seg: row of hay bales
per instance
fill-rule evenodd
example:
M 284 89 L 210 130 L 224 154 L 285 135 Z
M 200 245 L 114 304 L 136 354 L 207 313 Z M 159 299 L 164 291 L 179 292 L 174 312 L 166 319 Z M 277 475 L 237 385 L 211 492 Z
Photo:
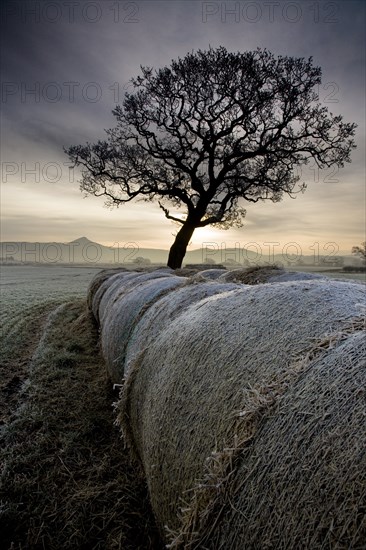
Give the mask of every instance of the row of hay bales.
M 184 278 L 167 269 L 148 273 L 102 272 L 93 282 L 89 292 L 89 305 L 100 324 L 102 349 L 112 381 L 124 384 L 119 409 L 120 424 L 134 454 L 138 457 L 147 480 L 153 510 L 169 548 L 250 549 L 366 549 L 366 341 L 364 318 L 366 298 L 366 287 L 362 284 L 267 269 L 266 275 L 258 274 L 257 285 L 247 273 L 212 270 Z

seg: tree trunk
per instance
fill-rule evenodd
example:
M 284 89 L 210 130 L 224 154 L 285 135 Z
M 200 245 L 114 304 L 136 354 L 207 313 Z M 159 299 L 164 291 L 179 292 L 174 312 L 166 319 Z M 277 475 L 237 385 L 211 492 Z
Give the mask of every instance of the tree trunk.
M 192 222 L 187 219 L 177 234 L 174 242 L 170 249 L 169 253 L 168 262 L 167 266 L 173 269 L 177 269 L 181 267 L 184 257 L 186 253 L 186 250 L 196 226 Z

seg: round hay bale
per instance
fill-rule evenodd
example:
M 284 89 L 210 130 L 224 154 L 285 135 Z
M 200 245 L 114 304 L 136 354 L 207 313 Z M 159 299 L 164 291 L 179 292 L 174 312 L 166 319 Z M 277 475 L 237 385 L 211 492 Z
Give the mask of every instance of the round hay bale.
M 327 278 L 323 275 L 315 273 L 303 272 L 294 272 L 288 271 L 290 272 L 286 272 L 278 274 L 274 274 L 269 276 L 266 282 L 270 283 L 277 282 L 285 282 L 296 281 L 305 280 L 303 281 L 310 280 L 317 280 Z
M 166 327 L 178 316 L 185 310 L 192 305 L 197 303 L 207 297 L 237 289 L 238 285 L 231 283 L 224 283 L 206 282 L 199 284 L 194 284 L 196 279 L 192 278 L 182 287 L 176 288 L 174 292 L 159 298 L 145 313 L 131 334 L 129 340 L 126 351 L 125 368 L 126 376 L 134 359 L 156 339 L 159 334 L 163 333 Z
M 181 534 L 183 510 L 190 509 L 196 486 L 204 479 L 208 462 L 215 456 L 230 455 L 232 449 L 243 447 L 254 438 L 269 408 L 275 407 L 277 400 L 299 377 L 308 362 L 299 360 L 312 350 L 315 342 L 332 341 L 329 336 L 360 315 L 358 305 L 366 300 L 366 289 L 360 285 L 329 280 L 314 280 L 251 286 L 212 296 L 192 305 L 171 321 L 132 365 L 123 393 L 119 419 L 132 448 L 140 458 L 147 480 L 152 506 L 162 531 Z M 199 510 L 206 510 L 209 505 L 204 494 Z M 220 546 L 220 548 L 244 548 L 235 544 Z M 223 460 L 216 462 L 219 474 Z M 218 480 L 211 474 L 215 484 Z
M 215 280 L 219 278 L 222 275 L 228 272 L 224 269 L 208 269 L 206 270 L 201 271 L 198 273 L 207 279 L 211 280 Z
M 92 305 L 94 297 L 96 293 L 102 284 L 110 277 L 115 274 L 120 272 L 127 271 L 125 268 L 114 268 L 110 269 L 106 269 L 102 270 L 95 275 L 92 280 L 87 290 L 87 304 L 89 309 L 92 310 Z
M 189 277 L 193 276 L 199 272 L 199 269 L 197 268 L 193 268 L 181 267 L 183 268 L 179 268 L 174 271 L 174 274 L 178 276 Z
M 176 275 L 175 270 L 165 265 L 166 266 L 150 266 L 142 268 L 143 271 L 146 272 L 157 272 L 169 274 Z
M 234 471 L 224 490 L 210 496 L 216 504 L 209 511 L 200 509 L 203 525 L 185 525 L 189 534 L 173 547 L 223 549 L 283 548 L 294 550 L 299 548 L 324 549 L 347 549 L 366 548 L 366 458 L 365 453 L 366 431 L 366 334 L 360 331 L 350 336 L 308 365 L 306 370 L 279 400 L 277 406 L 262 424 L 252 442 L 236 455 Z M 209 528 L 218 518 L 220 512 L 222 520 L 217 522 L 215 531 Z M 192 535 L 198 529 L 200 536 Z
M 101 314 L 107 308 L 109 300 L 113 296 L 115 291 L 122 283 L 122 281 L 126 281 L 140 275 L 136 272 L 127 271 L 108 275 L 100 285 L 91 301 L 91 309 L 93 314 L 95 318 L 99 323 Z
M 174 276 L 160 269 L 159 271 L 149 272 L 134 272 L 122 273 L 112 277 L 105 283 L 108 287 L 105 291 L 100 301 L 98 310 L 99 320 L 102 325 L 104 318 L 115 301 L 121 296 L 139 283 L 155 279 L 164 278 Z M 95 300 L 97 303 L 97 295 Z
M 112 305 L 111 300 L 108 309 L 102 319 L 101 342 L 103 355 L 107 365 L 109 376 L 114 383 L 121 383 L 124 377 L 125 363 L 125 352 L 132 330 L 146 310 L 157 300 L 163 295 L 184 284 L 185 280 L 181 277 L 168 276 L 166 273 L 165 276 L 153 277 L 136 277 L 123 286 L 124 292 L 121 294 L 114 293 Z
M 220 276 L 219 280 L 227 282 L 243 283 L 245 284 L 254 285 L 268 282 L 269 278 L 278 275 L 285 274 L 285 270 L 275 265 L 271 266 L 255 266 L 247 268 L 240 268 L 229 271 Z

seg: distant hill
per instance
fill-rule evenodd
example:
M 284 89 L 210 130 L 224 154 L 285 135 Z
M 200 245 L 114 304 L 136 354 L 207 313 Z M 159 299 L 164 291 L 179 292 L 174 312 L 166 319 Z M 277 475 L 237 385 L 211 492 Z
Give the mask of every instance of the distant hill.
M 136 257 L 142 257 L 149 258 L 151 262 L 155 263 L 166 262 L 168 252 L 166 250 L 152 249 L 140 249 L 136 243 L 128 243 L 123 247 L 119 248 L 115 247 L 108 247 L 92 241 L 85 237 L 81 237 L 68 243 L 50 242 L 4 242 L 0 243 L 0 256 L 3 262 L 12 261 L 26 263 L 42 263 L 91 264 L 98 263 L 102 264 L 117 263 L 129 263 Z
M 167 264 L 168 250 L 147 248 L 139 248 L 137 244 L 132 242 L 120 247 L 108 247 L 92 241 L 84 236 L 67 243 L 49 242 L 40 243 L 28 242 L 0 242 L 0 258 L 3 263 L 70 264 L 131 264 L 137 258 L 145 258 L 154 264 Z M 269 259 L 268 250 L 263 249 L 262 254 L 252 250 L 227 248 L 226 250 L 212 249 L 198 249 L 187 252 L 184 260 L 184 264 L 210 263 L 211 259 L 218 264 L 230 261 L 234 267 L 236 262 L 240 265 L 246 265 L 254 263 L 264 263 L 273 262 L 288 265 L 288 259 L 278 254 Z M 324 265 L 335 267 L 340 266 L 346 263 L 350 265 L 357 264 L 357 259 L 351 256 L 343 258 L 340 256 L 336 258 L 328 258 Z M 314 260 L 312 256 L 301 258 L 302 265 L 314 265 Z M 296 261 L 291 262 L 295 266 Z
M 166 264 L 168 257 L 168 250 L 160 249 L 141 248 L 135 243 L 131 242 L 119 248 L 115 247 L 108 247 L 92 241 L 84 236 L 67 243 L 49 242 L 40 243 L 28 242 L 0 242 L 0 256 L 3 262 L 40 263 L 92 264 L 97 263 L 103 264 L 114 263 L 130 264 L 137 258 L 146 258 L 153 263 Z M 207 258 L 212 259 L 217 263 L 221 262 L 221 251 L 197 249 L 186 253 L 185 263 L 203 263 Z M 225 257 L 235 258 L 235 250 L 226 250 Z M 254 257 L 254 253 L 248 252 Z
M 96 263 L 105 264 L 130 264 L 137 258 L 146 258 L 155 264 L 167 264 L 168 250 L 147 248 L 141 248 L 135 243 L 131 242 L 119 248 L 115 247 L 108 247 L 92 241 L 84 236 L 67 243 L 51 242 L 4 242 L 0 243 L 0 258 L 4 262 L 39 263 L 92 264 Z M 227 259 L 242 261 L 243 252 L 246 258 L 255 259 L 258 255 L 252 251 L 240 251 L 240 258 L 238 251 L 233 249 L 228 249 L 222 254 L 220 250 L 208 249 L 198 249 L 186 252 L 185 263 L 208 263 L 212 260 L 217 263 Z

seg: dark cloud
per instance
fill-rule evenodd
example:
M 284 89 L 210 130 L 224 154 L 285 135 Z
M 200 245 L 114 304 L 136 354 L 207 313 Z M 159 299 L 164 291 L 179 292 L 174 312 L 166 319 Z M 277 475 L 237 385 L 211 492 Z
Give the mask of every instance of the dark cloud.
M 73 13 L 69 3 L 60 1 L 3 0 L 1 38 L 3 83 L 2 88 L 2 162 L 66 162 L 62 147 L 103 137 L 103 129 L 113 126 L 112 107 L 121 102 L 130 79 L 139 72 L 140 65 L 161 66 L 191 50 L 222 45 L 234 51 L 266 46 L 276 54 L 310 57 L 323 69 L 323 87 L 319 94 L 330 110 L 358 123 L 357 140 L 359 146 L 353 157 L 353 163 L 346 166 L 340 177 L 340 183 L 332 187 L 310 181 L 308 192 L 296 201 L 249 208 L 247 232 L 264 236 L 274 230 L 278 235 L 305 234 L 337 234 L 339 239 L 351 231 L 362 233 L 364 218 L 360 212 L 364 194 L 365 92 L 364 1 L 344 0 L 333 2 L 215 2 L 152 0 L 129 2 L 100 1 L 96 2 L 76 1 Z M 19 217 L 5 217 L 8 237 L 12 231 L 16 238 L 50 232 L 60 240 L 86 234 L 92 239 L 114 240 L 108 233 L 110 224 L 117 228 L 117 217 L 104 210 L 99 219 L 96 212 L 100 205 L 91 206 L 93 199 L 85 206 L 90 212 L 91 220 L 79 219 L 73 205 L 78 188 L 77 181 L 64 187 L 61 182 L 49 193 L 45 193 L 31 216 L 24 201 L 19 200 Z M 130 219 L 121 229 L 130 238 L 168 244 L 174 229 L 152 205 L 141 205 L 135 220 Z M 9 186 L 5 190 L 5 203 L 14 209 L 17 192 L 22 193 L 21 186 L 10 193 Z M 73 212 L 67 219 L 54 214 L 58 202 L 70 205 L 66 210 Z M 242 235 L 234 230 L 222 237 Z M 328 102 L 331 91 L 336 102 Z M 140 212 L 144 212 L 145 221 L 142 226 Z M 348 208 L 344 212 L 345 196 Z

